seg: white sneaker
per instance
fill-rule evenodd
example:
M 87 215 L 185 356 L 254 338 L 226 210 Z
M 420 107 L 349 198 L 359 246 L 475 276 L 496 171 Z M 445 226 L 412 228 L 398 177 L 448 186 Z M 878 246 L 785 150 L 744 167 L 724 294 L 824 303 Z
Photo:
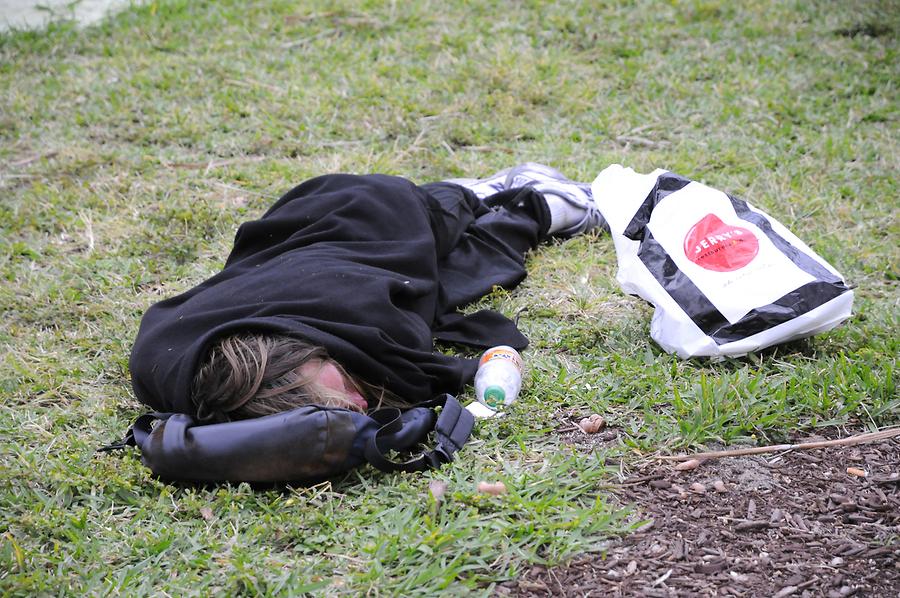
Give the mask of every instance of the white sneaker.
M 532 187 L 543 194 L 547 194 L 557 196 L 574 206 L 583 210 L 584 214 L 580 221 L 573 225 L 553 232 L 555 236 L 570 237 L 598 227 L 608 231 L 608 225 L 593 200 L 590 184 L 573 181 L 554 168 L 538 163 L 529 162 L 515 167 L 509 171 L 505 184 L 507 188 L 522 187 Z
M 507 179 L 507 184 L 511 187 L 526 187 L 538 182 L 561 180 L 570 180 L 559 171 L 549 166 L 533 162 L 526 162 L 510 169 Z
M 507 189 L 505 184 L 509 173 L 514 168 L 507 168 L 496 173 L 486 178 L 482 179 L 463 178 L 446 180 L 445 182 L 453 183 L 467 188 L 473 192 L 478 198 L 482 200 L 494 194 Z
M 567 227 L 555 230 L 551 229 L 552 235 L 566 238 L 581 234 L 598 227 L 608 232 L 609 227 L 595 203 L 590 191 L 590 187 L 583 184 L 570 181 L 549 181 L 532 184 L 531 187 L 545 196 L 550 195 L 557 197 L 583 211 L 583 215 L 579 221 Z

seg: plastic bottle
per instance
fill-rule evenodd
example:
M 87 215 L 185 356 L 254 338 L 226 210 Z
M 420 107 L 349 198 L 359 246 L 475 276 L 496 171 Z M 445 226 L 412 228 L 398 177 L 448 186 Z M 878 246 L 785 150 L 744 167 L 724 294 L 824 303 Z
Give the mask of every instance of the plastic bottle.
M 475 388 L 478 401 L 490 408 L 496 410 L 508 405 L 515 401 L 520 390 L 522 381 L 523 363 L 521 357 L 517 351 L 509 346 L 501 345 L 487 350 L 480 359 L 479 365 L 475 378 Z

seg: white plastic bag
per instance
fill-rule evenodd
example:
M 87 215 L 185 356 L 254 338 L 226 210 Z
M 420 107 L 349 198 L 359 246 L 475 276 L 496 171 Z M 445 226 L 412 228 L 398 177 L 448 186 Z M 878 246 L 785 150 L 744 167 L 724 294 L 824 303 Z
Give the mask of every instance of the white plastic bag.
M 601 172 L 592 184 L 593 197 L 608 222 L 617 253 L 619 270 L 616 277 L 625 293 L 638 295 L 657 307 L 651 323 L 651 336 L 664 350 L 683 356 L 734 356 L 829 330 L 850 316 L 854 296 L 839 273 L 776 220 L 747 203 L 712 188 L 661 169 L 644 175 L 614 164 Z

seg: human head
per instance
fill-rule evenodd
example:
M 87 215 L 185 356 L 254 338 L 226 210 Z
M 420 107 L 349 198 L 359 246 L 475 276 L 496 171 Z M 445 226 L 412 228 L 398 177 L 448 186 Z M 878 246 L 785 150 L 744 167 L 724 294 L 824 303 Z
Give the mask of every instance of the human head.
M 283 335 L 254 332 L 242 332 L 220 338 L 209 350 L 194 377 L 191 396 L 199 420 L 210 423 L 264 416 L 311 404 L 365 411 L 364 394 L 375 395 L 379 393 L 363 393 L 365 385 L 355 380 L 336 362 L 329 358 L 325 349 L 299 338 Z

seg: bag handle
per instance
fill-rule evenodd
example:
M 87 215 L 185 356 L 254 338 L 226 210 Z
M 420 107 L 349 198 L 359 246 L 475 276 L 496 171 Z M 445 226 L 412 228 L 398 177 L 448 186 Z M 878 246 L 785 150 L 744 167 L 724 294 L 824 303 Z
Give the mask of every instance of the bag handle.
M 466 443 L 474 426 L 475 419 L 473 415 L 461 406 L 454 396 L 446 394 L 438 398 L 421 404 L 415 408 L 402 412 L 398 409 L 383 409 L 369 415 L 383 426 L 368 440 L 365 450 L 366 460 L 375 467 L 384 472 L 417 472 L 436 468 L 453 460 L 453 455 Z M 390 449 L 405 448 L 410 445 L 410 431 L 414 438 L 413 442 L 420 441 L 433 429 L 437 440 L 435 448 L 424 452 L 412 460 L 401 462 L 391 460 L 385 455 Z M 435 413 L 434 407 L 443 407 L 439 415 Z
M 95 452 L 109 452 L 117 450 L 122 450 L 130 446 L 135 446 L 140 447 L 145 438 L 153 431 L 153 422 L 167 420 L 175 413 L 152 412 L 141 415 L 136 419 L 134 424 L 129 428 L 124 437 L 120 440 L 98 448 Z
M 453 460 L 453 455 L 466 443 L 474 426 L 475 419 L 452 395 L 446 394 L 433 400 L 422 403 L 416 407 L 404 411 L 394 408 L 378 410 L 368 415 L 381 427 L 369 437 L 364 448 L 364 455 L 367 461 L 379 470 L 386 472 L 417 472 L 436 468 Z M 99 448 L 96 452 L 107 452 L 124 449 L 129 446 L 141 446 L 153 429 L 154 422 L 168 419 L 176 414 L 170 413 L 153 412 L 139 416 L 121 440 Z M 393 461 L 386 456 L 387 451 L 406 449 L 422 441 L 434 429 L 437 442 L 435 448 L 424 452 L 415 458 L 404 462 Z M 442 408 L 438 415 L 434 409 L 438 407 Z

